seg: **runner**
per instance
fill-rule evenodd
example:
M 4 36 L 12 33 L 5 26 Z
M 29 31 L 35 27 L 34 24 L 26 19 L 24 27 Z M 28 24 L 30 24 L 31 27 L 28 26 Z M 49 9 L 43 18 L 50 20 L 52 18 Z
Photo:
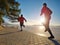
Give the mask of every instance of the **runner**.
M 23 16 L 23 14 L 21 14 L 21 17 L 18 17 L 18 21 L 20 22 L 21 32 L 22 30 L 22 26 L 25 27 L 24 22 L 24 21 L 27 22 L 27 21 Z
M 54 38 L 54 37 L 49 27 L 49 25 L 51 17 L 52 11 L 48 8 L 46 3 L 43 3 L 43 8 L 42 6 L 41 14 L 39 15 L 43 15 L 44 14 L 46 22 L 45 20 L 45 23 L 42 25 L 44 25 L 46 29 L 45 32 L 48 31 L 51 36 L 47 38 L 50 38 L 48 39 Z

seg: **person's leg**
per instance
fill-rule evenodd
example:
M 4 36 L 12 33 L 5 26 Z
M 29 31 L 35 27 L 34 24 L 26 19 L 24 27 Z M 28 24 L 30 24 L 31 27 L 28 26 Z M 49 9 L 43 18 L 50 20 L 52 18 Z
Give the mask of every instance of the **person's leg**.
M 22 25 L 21 27 L 21 32 L 22 30 Z
M 50 20 L 47 20 L 46 29 L 49 33 L 51 36 L 47 38 L 54 38 L 54 37 L 49 27 Z
M 24 23 L 22 23 L 22 26 L 25 27 Z
M 21 30 L 22 32 L 22 26 L 23 26 L 21 22 L 20 24 Z
M 49 22 L 47 18 L 46 21 L 44 24 L 45 28 L 45 32 L 48 31 L 49 26 Z
M 48 31 L 51 36 L 50 37 L 50 38 L 54 38 L 54 37 L 49 27 L 48 30 Z
M 22 26 L 25 27 L 25 25 Z

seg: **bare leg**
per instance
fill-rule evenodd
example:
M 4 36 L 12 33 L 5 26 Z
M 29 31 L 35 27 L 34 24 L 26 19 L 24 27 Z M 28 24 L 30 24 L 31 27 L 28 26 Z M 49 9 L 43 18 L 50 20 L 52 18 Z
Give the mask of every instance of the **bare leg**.
M 20 26 L 22 32 L 22 29 L 23 23 L 20 23 Z
M 50 28 L 48 28 L 48 32 L 49 32 L 52 37 L 53 35 L 51 31 Z
M 20 26 L 21 28 L 21 32 L 22 30 L 22 26 Z
M 49 27 L 49 24 L 50 20 L 48 19 L 46 19 L 46 23 L 44 25 L 46 29 L 45 28 L 45 32 L 48 31 L 51 36 L 47 38 L 51 39 L 49 38 L 54 38 L 54 37 Z
M 22 26 L 25 27 L 25 25 Z

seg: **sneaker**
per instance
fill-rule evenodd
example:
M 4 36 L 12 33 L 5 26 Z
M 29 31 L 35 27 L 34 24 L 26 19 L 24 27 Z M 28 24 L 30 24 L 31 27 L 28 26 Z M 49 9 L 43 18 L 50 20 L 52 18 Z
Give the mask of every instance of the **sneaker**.
M 55 36 L 52 36 L 48 37 L 48 39 L 53 39 L 54 37 Z

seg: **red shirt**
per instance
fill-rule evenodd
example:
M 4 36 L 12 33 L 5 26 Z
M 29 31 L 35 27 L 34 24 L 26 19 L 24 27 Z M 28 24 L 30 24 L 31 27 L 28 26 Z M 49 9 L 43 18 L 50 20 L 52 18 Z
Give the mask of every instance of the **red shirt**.
M 45 16 L 48 16 L 52 14 L 52 12 L 48 7 L 44 6 L 41 11 L 41 14 L 43 14 L 44 12 Z
M 27 20 L 23 17 L 19 17 L 18 20 L 19 22 L 24 23 L 24 20 Z
M 41 11 L 41 15 L 44 14 L 47 19 L 50 19 L 51 18 L 50 14 L 51 16 L 52 12 L 47 6 L 43 6 L 42 10 Z

